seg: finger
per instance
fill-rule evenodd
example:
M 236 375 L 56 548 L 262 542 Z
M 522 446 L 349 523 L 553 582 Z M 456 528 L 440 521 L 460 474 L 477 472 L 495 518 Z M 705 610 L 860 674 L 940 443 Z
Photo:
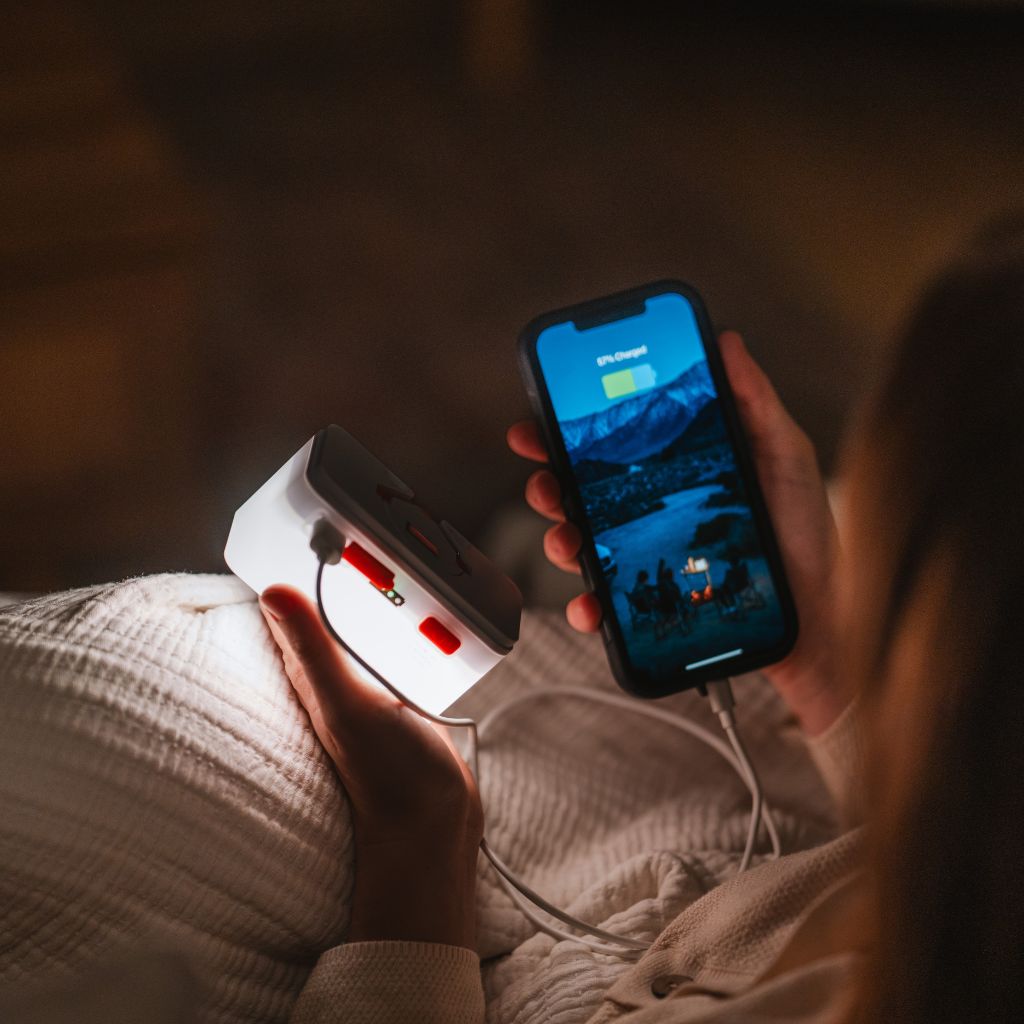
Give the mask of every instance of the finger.
M 743 425 L 750 440 L 757 447 L 782 454 L 781 449 L 800 443 L 805 435 L 789 415 L 770 380 L 748 351 L 741 336 L 736 331 L 725 331 L 720 335 L 719 344 L 722 357 Z
M 583 633 L 595 632 L 600 626 L 602 615 L 601 606 L 595 594 L 585 592 L 569 601 L 566 607 L 566 617 L 570 625 L 576 630 Z
M 574 524 L 567 522 L 561 522 L 550 528 L 545 533 L 543 545 L 546 556 L 556 567 L 564 571 L 580 574 L 578 559 L 579 552 L 582 544 L 582 536 L 578 528 Z
M 304 669 L 291 652 L 290 645 L 278 622 L 261 605 L 261 610 L 272 636 L 282 655 L 283 665 L 288 680 L 300 703 L 307 713 L 314 731 L 322 744 L 335 763 L 339 763 L 330 725 L 321 706 L 321 703 Z M 328 712 L 333 719 L 334 712 Z
M 516 454 L 531 460 L 546 463 L 548 459 L 547 452 L 536 423 L 532 420 L 523 420 L 512 425 L 507 431 L 506 440 L 511 450 Z
M 537 470 L 528 478 L 525 488 L 525 497 L 527 502 L 534 510 L 548 518 L 557 521 L 563 521 L 565 517 L 561 502 L 562 502 L 561 488 L 555 476 L 548 470 Z
M 366 720 L 367 712 L 394 703 L 393 699 L 357 677 L 322 624 L 317 610 L 302 593 L 292 587 L 272 586 L 261 594 L 260 604 L 271 625 L 272 632 L 285 657 L 285 667 L 290 679 L 307 711 L 313 707 L 333 731 L 350 731 Z

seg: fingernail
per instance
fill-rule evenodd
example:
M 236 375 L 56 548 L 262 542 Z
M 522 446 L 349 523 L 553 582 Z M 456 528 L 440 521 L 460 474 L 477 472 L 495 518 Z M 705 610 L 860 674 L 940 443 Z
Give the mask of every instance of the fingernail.
M 286 589 L 270 587 L 261 594 L 259 599 L 261 607 L 276 621 L 283 621 L 291 615 L 297 605 L 293 594 Z

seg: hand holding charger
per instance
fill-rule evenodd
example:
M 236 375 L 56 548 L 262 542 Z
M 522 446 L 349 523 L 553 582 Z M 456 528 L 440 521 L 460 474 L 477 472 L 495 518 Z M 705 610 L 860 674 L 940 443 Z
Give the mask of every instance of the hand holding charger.
M 433 715 L 445 710 L 510 651 L 518 637 L 522 600 L 516 585 L 447 521 L 438 519 L 416 499 L 415 492 L 341 427 L 330 426 L 313 437 L 235 513 L 224 556 L 231 570 L 258 593 L 273 584 L 291 584 L 311 598 L 321 597 L 327 619 L 343 628 L 355 652 L 403 693 Z M 319 562 L 336 563 L 318 577 Z

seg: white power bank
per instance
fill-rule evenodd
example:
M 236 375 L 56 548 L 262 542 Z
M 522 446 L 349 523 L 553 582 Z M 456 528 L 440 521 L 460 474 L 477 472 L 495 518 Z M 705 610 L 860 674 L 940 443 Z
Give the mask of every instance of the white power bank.
M 272 584 L 290 584 L 314 600 L 318 560 L 309 543 L 315 525 L 324 519 L 346 539 L 341 563 L 324 568 L 322 592 L 326 614 L 341 637 L 385 678 L 422 708 L 437 715 L 445 710 L 505 656 L 517 641 L 523 600 L 515 584 L 446 521 L 439 521 L 417 501 L 414 492 L 343 429 L 333 425 L 319 432 L 236 511 L 224 554 L 229 568 L 258 594 Z M 352 664 L 356 671 L 377 685 L 370 675 Z

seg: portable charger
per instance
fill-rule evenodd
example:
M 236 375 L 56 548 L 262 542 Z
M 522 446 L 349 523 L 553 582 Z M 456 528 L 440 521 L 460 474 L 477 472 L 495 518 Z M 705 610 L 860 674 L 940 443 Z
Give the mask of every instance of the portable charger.
M 315 435 L 236 511 L 225 550 L 226 563 L 257 594 L 272 584 L 291 584 L 315 601 L 319 562 L 328 561 L 322 579 L 322 598 L 327 615 L 358 655 L 423 709 L 437 715 L 446 709 L 510 652 L 518 638 L 523 599 L 515 583 L 446 521 L 439 520 L 418 502 L 414 492 L 340 426 L 329 426 Z M 333 540 L 332 557 L 325 559 L 313 548 L 326 537 Z M 362 676 L 376 684 L 370 675 L 355 666 Z

